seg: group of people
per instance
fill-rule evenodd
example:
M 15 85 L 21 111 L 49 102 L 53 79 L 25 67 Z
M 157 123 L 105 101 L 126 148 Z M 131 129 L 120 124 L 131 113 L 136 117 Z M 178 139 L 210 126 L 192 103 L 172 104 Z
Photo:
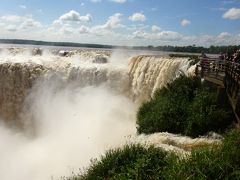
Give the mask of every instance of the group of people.
M 240 63 L 240 49 L 238 49 L 235 53 L 231 54 L 223 53 L 221 52 L 218 57 L 219 60 L 225 60 L 230 61 L 236 63 Z M 209 58 L 207 56 L 203 51 L 200 56 L 200 58 L 204 61 L 205 61 Z
M 240 63 L 240 49 L 238 49 L 235 53 L 227 57 L 226 60 L 236 63 Z

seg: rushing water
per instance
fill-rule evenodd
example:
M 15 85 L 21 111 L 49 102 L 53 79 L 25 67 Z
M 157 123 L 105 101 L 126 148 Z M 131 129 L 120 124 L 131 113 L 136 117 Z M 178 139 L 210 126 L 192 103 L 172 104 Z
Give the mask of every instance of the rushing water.
M 9 49 L 4 48 L 0 53 L 0 113 L 1 117 L 0 130 L 0 176 L 2 180 L 26 179 L 41 180 L 68 174 L 72 171 L 88 165 L 91 158 L 98 157 L 110 148 L 120 147 L 126 143 L 134 143 L 151 144 L 181 153 L 186 151 L 186 147 L 198 143 L 211 143 L 216 140 L 203 138 L 193 139 L 167 133 L 158 133 L 148 136 L 143 135 L 137 136 L 136 131 L 135 115 L 140 102 L 147 100 L 151 97 L 156 89 L 161 87 L 178 76 L 181 71 L 187 73 L 189 63 L 187 59 L 181 58 L 169 58 L 165 56 L 147 55 L 133 55 L 133 52 L 121 51 L 114 52 L 107 50 L 80 49 L 71 51 L 67 56 L 59 56 L 58 51 L 50 50 L 43 51 L 42 55 L 33 55 L 29 49 L 15 48 Z

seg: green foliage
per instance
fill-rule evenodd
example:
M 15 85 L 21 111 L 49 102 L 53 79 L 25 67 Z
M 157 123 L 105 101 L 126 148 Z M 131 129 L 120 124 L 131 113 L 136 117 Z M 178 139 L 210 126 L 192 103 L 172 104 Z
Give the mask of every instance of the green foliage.
M 199 55 L 189 54 L 169 54 L 169 57 L 183 58 L 196 59 L 200 58 L 199 57 Z
M 102 157 L 100 161 L 97 161 L 91 165 L 86 174 L 79 175 L 77 179 L 91 180 L 96 179 L 140 179 L 144 180 L 147 179 L 156 179 L 163 176 L 162 172 L 164 172 L 164 168 L 169 164 L 175 155 L 167 153 L 167 152 L 162 150 L 158 148 L 151 147 L 145 148 L 139 145 L 126 145 L 123 149 L 119 149 L 113 150 L 108 151 L 105 156 Z M 71 180 L 77 177 L 73 177 L 68 179 Z
M 209 131 L 223 132 L 227 126 L 231 123 L 234 118 L 232 111 L 226 106 L 222 106 L 218 101 L 218 97 L 215 93 L 210 91 L 209 89 L 207 90 L 201 82 L 199 78 L 193 77 L 189 77 L 181 76 L 171 83 L 167 85 L 167 87 L 157 90 L 154 96 L 150 101 L 143 104 L 139 109 L 137 115 L 138 133 L 145 133 L 147 134 L 157 132 L 163 132 L 167 131 L 171 133 L 178 133 L 194 137 L 205 134 Z
M 170 179 L 187 180 L 218 179 L 218 180 L 223 179 L 235 180 L 240 179 L 240 130 L 233 130 L 226 136 L 222 144 L 216 144 L 212 146 L 203 147 L 193 150 L 189 156 L 178 156 L 172 153 L 153 147 L 146 148 L 139 145 L 126 146 L 122 149 L 110 150 L 106 155 L 102 157 L 100 161 L 95 161 L 85 173 L 85 174 L 73 176 L 66 179 L 71 180 L 82 180 L 109 179 L 107 180 L 116 179 L 135 179 L 139 180 L 144 179 Z
M 178 177 L 177 179 L 207 179 L 240 179 L 240 130 L 233 130 L 226 136 L 221 146 L 214 146 L 210 148 L 202 148 L 194 150 L 191 154 L 190 157 L 182 159 L 180 158 L 176 161 L 173 166 L 169 166 L 166 173 L 168 175 L 166 179 L 174 179 L 174 177 Z
M 197 94 L 188 109 L 187 126 L 185 129 L 185 133 L 184 134 L 194 137 L 196 137 L 210 131 L 214 131 L 219 133 L 223 132 L 226 128 L 231 122 L 233 118 L 231 111 L 225 110 L 226 108 L 225 109 L 221 107 L 217 100 L 217 94 L 215 93 L 208 92 L 204 90 L 197 93 Z

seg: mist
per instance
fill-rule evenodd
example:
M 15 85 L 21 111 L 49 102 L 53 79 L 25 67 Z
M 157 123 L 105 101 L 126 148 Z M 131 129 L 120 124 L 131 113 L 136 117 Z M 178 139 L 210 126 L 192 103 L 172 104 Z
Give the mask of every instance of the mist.
M 58 179 L 62 176 L 69 176 L 73 173 L 78 173 L 80 169 L 87 168 L 93 158 L 98 158 L 111 148 L 122 147 L 127 143 L 153 144 L 169 150 L 184 151 L 170 145 L 164 145 L 165 140 L 171 137 L 175 139 L 175 135 L 158 133 L 152 136 L 136 135 L 136 113 L 139 105 L 150 98 L 154 91 L 173 79 L 179 74 L 179 70 L 187 71 L 188 59 L 172 59 L 164 56 L 151 56 L 152 52 L 147 52 L 143 55 L 137 55 L 141 52 L 134 51 L 118 50 L 110 52 L 106 50 L 73 50 L 69 56 L 61 56 L 50 50 L 43 50 L 42 55 L 32 55 L 32 49 L 14 49 L 2 50 L 0 54 L 0 79 L 1 83 L 0 90 L 0 97 L 4 100 L 1 105 L 1 116 L 5 115 L 5 119 L 0 119 L 0 174 L 1 180 L 37 180 Z M 21 124 L 20 130 L 11 128 L 3 123 L 9 120 L 16 124 Z M 95 57 L 103 57 L 107 59 L 107 63 L 94 63 Z M 184 138 L 188 144 L 190 140 Z
M 127 137 L 136 134 L 135 121 L 135 117 L 136 107 L 129 99 L 121 95 L 115 93 L 104 85 L 97 87 L 90 87 L 79 88 L 70 83 L 66 86 L 62 85 L 60 80 L 55 78 L 45 80 L 41 79 L 35 84 L 26 100 L 26 106 L 24 114 L 26 119 L 23 119 L 26 132 L 21 132 L 8 129 L 2 123 L 0 126 L 0 176 L 2 180 L 13 180 L 17 179 L 22 180 L 30 179 L 35 180 L 40 180 L 60 177 L 70 175 L 72 171 L 78 172 L 78 168 L 86 167 L 92 158 L 96 158 L 110 148 L 118 147 L 126 143 Z

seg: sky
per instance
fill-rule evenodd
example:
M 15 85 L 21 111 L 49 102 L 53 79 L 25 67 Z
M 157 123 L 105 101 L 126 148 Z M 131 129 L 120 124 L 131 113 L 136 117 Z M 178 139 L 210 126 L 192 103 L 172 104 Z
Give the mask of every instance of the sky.
M 207 46 L 214 45 L 240 45 L 240 0 L 1 0 L 0 11 L 0 38 L 7 38 L 26 39 L 50 41 L 58 41 L 115 45 L 144 46 L 176 45 L 180 46 L 187 45 Z

